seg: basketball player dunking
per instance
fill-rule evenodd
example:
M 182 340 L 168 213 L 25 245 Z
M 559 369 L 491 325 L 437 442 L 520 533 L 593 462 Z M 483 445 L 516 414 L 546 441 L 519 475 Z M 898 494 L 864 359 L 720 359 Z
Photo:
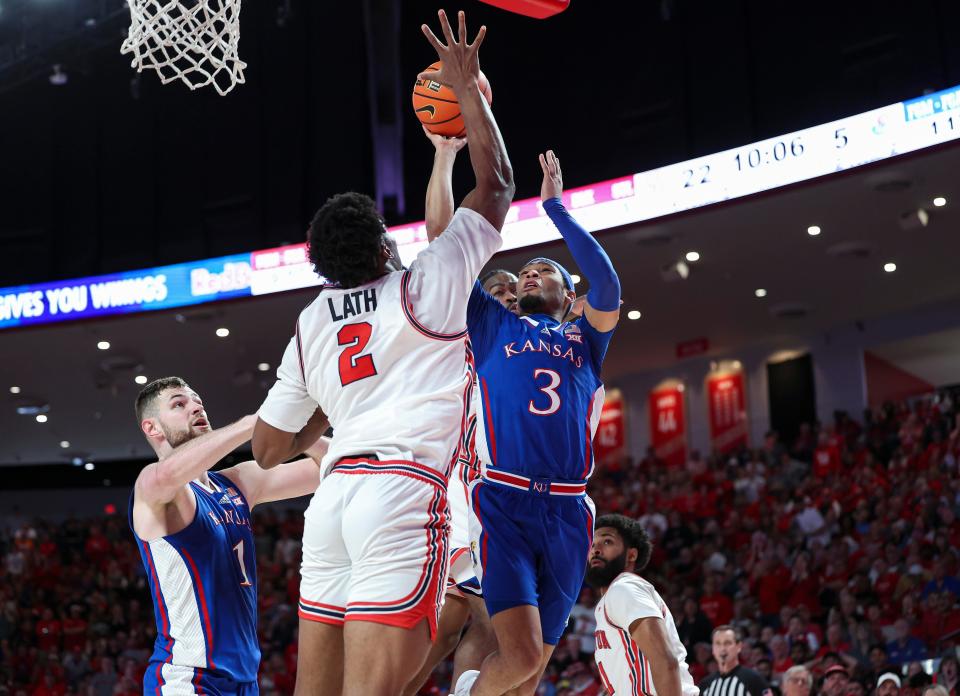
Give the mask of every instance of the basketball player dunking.
M 460 12 L 457 38 L 442 10 L 439 14 L 446 44 L 440 42 L 425 24 L 422 29 L 443 63 L 441 70 L 420 75 L 451 87 L 459 99 L 477 183 L 440 237 L 420 253 L 407 271 L 394 271 L 395 252 L 372 200 L 358 194 L 335 195 L 318 212 L 309 228 L 309 256 L 317 272 L 330 282 L 301 314 L 278 373 L 278 379 L 261 408 L 253 439 L 255 457 L 262 467 L 270 468 L 287 459 L 329 421 L 336 433 L 322 464 L 325 477 L 306 514 L 301 585 L 297 695 L 400 694 L 423 664 L 435 634 L 447 576 L 449 530 L 446 489 L 466 423 L 465 400 L 473 381 L 466 364 L 466 305 L 476 275 L 502 243 L 499 233 L 515 190 L 509 160 L 495 120 L 478 87 L 478 51 L 485 28 L 468 44 L 464 13 Z
M 257 637 L 257 592 L 256 557 L 250 519 L 251 510 L 260 503 L 312 494 L 320 483 L 319 460 L 326 452 L 327 440 L 319 439 L 308 452 L 312 456 L 265 472 L 251 460 L 215 473 L 208 470 L 251 437 L 256 416 L 248 416 L 231 425 L 213 431 L 200 397 L 179 377 L 167 377 L 144 386 L 136 401 L 136 413 L 140 428 L 159 458 L 140 472 L 130 499 L 129 517 L 146 572 L 154 605 L 158 636 L 144 678 L 143 693 L 158 696 L 195 694 L 256 695 L 260 653 Z

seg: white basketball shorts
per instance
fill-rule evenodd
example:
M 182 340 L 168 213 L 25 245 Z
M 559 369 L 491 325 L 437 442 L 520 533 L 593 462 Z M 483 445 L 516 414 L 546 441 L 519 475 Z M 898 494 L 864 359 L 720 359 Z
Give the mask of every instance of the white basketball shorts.
M 447 517 L 446 481 L 441 473 L 424 465 L 405 461 L 378 461 L 373 459 L 348 458 L 339 461 L 325 476 L 305 515 L 299 610 L 300 618 L 336 625 L 357 619 L 410 629 L 426 617 L 433 639 L 443 598 L 449 557 L 449 523 Z

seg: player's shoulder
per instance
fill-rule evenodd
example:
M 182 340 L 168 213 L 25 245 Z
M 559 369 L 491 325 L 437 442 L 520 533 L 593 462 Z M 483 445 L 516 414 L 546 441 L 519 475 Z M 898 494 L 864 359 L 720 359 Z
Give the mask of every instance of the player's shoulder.
M 629 592 L 630 591 L 641 591 L 649 594 L 656 595 L 656 591 L 652 584 L 636 573 L 629 572 L 625 572 L 616 577 L 608 589 L 608 593 L 614 590 Z

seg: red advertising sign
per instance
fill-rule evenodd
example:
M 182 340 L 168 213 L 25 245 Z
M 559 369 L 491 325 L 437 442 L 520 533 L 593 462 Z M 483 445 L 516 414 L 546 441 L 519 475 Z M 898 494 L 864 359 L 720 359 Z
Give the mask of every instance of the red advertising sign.
M 599 463 L 615 461 L 622 457 L 625 453 L 625 406 L 621 392 L 617 390 L 612 390 L 606 395 L 593 445 L 595 460 Z
M 651 441 L 656 456 L 672 467 L 684 466 L 687 458 L 687 439 L 684 400 L 684 386 L 680 383 L 669 383 L 652 390 L 649 396 L 649 405 Z
M 713 450 L 721 454 L 725 454 L 747 446 L 748 440 L 745 383 L 743 371 L 732 372 L 714 372 L 707 376 L 707 391 L 711 444 Z

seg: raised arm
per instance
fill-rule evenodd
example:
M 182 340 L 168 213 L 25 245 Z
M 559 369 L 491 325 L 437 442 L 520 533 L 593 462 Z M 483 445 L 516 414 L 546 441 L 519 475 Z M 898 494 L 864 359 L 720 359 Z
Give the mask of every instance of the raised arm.
M 329 421 L 319 406 L 303 428 L 297 432 L 289 432 L 278 428 L 264 421 L 262 417 L 257 420 L 253 435 L 253 453 L 256 463 L 263 469 L 270 469 L 307 451 L 329 427 Z
M 682 696 L 682 690 L 679 661 L 671 649 L 668 639 L 665 622 L 660 617 L 647 617 L 635 620 L 630 627 L 630 634 L 642 654 L 647 658 L 657 696 Z
M 584 315 L 592 327 L 601 332 L 613 331 L 619 321 L 621 288 L 619 279 L 607 254 L 600 245 L 567 211 L 561 201 L 563 186 L 559 160 L 551 150 L 539 157 L 544 176 L 541 191 L 541 198 L 546 212 L 563 237 L 575 261 L 588 280 L 590 286 L 583 309 Z
M 263 503 L 311 495 L 315 492 L 321 480 L 319 464 L 328 449 L 330 441 L 327 437 L 321 437 L 305 451 L 308 457 L 281 465 L 269 470 L 264 470 L 254 461 L 247 461 L 220 472 L 231 479 L 243 492 L 251 508 Z
M 464 199 L 462 206 L 471 209 L 484 216 L 497 230 L 501 230 L 515 190 L 512 170 L 503 140 L 491 110 L 478 87 L 479 68 L 478 51 L 486 33 L 486 26 L 481 27 L 473 43 L 468 43 L 464 11 L 458 12 L 458 36 L 454 38 L 452 29 L 444 11 L 440 9 L 439 16 L 442 31 L 447 43 L 442 44 L 426 24 L 422 25 L 422 31 L 437 52 L 442 65 L 440 71 L 424 71 L 419 78 L 433 80 L 450 87 L 457 96 L 464 121 L 476 186 Z
M 424 126 L 424 133 L 435 147 L 435 157 L 426 193 L 426 229 L 429 243 L 433 241 L 447 228 L 454 214 L 454 201 L 452 187 L 452 176 L 457 154 L 466 143 L 466 138 L 450 138 L 432 133 Z
M 234 423 L 199 436 L 177 447 L 165 458 L 144 468 L 135 483 L 136 501 L 153 507 L 168 504 L 185 485 L 203 474 L 240 445 L 250 440 L 256 420 L 256 415 L 248 415 Z

